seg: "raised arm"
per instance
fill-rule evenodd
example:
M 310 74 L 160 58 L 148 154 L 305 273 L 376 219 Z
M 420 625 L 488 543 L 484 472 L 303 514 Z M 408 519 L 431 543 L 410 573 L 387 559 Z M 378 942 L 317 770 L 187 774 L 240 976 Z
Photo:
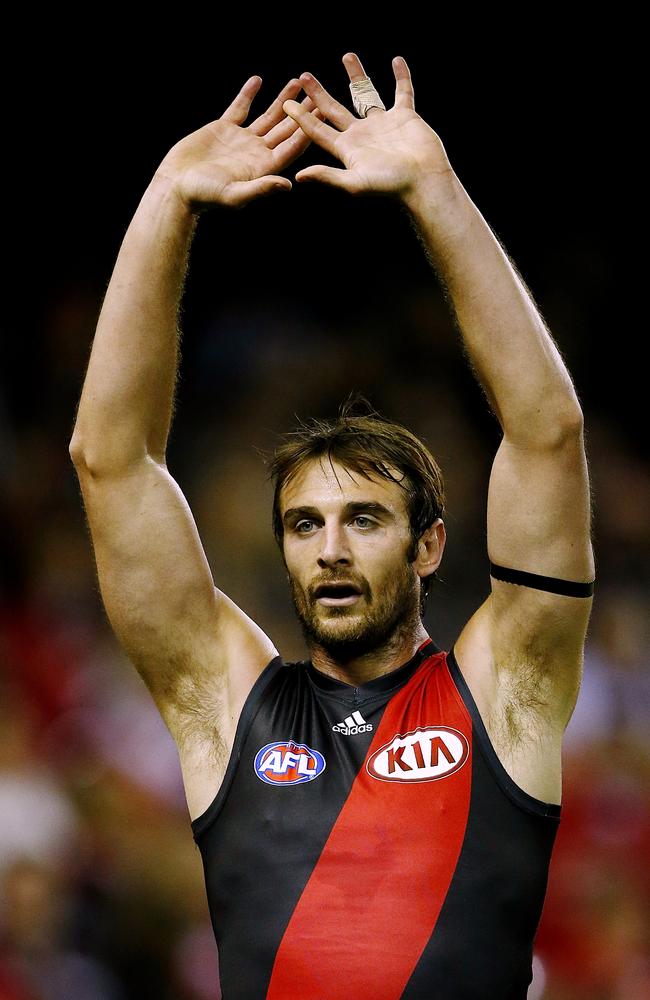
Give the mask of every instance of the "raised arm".
M 472 620 L 463 637 L 468 657 L 478 649 L 491 650 L 491 670 L 515 682 L 524 698 L 532 692 L 545 703 L 549 717 L 564 729 L 574 709 L 582 675 L 584 643 L 591 609 L 595 570 L 591 536 L 591 503 L 581 407 L 563 359 L 523 280 L 456 176 L 452 173 L 441 182 L 422 182 L 404 198 L 428 255 L 446 289 L 470 364 L 504 433 L 490 475 L 487 508 L 487 544 L 491 575 L 491 595 Z
M 310 142 L 281 109 L 284 98 L 297 95 L 301 84 L 293 79 L 264 113 L 247 125 L 243 124 L 262 79 L 251 77 L 222 117 L 181 140 L 165 156 L 140 202 L 122 244 L 99 317 L 70 445 L 92 538 L 102 599 L 112 628 L 150 690 L 172 734 L 180 743 L 197 728 L 214 726 L 215 719 L 234 720 L 256 677 L 278 651 L 261 629 L 220 590 L 216 588 L 188 503 L 166 466 L 166 447 L 172 417 L 179 351 L 178 312 L 190 248 L 199 215 L 210 207 L 241 208 L 250 200 L 278 188 L 290 190 L 291 182 L 279 174 Z
M 413 87 L 408 66 L 401 56 L 392 60 L 396 84 L 394 107 L 386 110 L 354 52 L 342 57 L 360 118 L 331 97 L 316 79 L 306 72 L 299 78 L 330 126 L 290 99 L 283 105 L 310 138 L 343 162 L 344 168 L 314 165 L 297 172 L 296 181 L 318 180 L 354 194 L 372 193 L 395 197 L 405 206 L 429 259 L 443 283 L 471 365 L 504 432 L 493 466 L 488 494 L 488 554 L 491 564 L 491 594 L 463 631 L 463 651 L 482 660 L 491 676 L 510 679 L 544 701 L 549 718 L 564 727 L 571 716 L 579 687 L 594 575 L 588 471 L 583 438 L 583 417 L 575 389 L 560 354 L 526 286 L 454 172 L 439 137 L 415 111 Z M 364 88 L 357 97 L 355 84 Z

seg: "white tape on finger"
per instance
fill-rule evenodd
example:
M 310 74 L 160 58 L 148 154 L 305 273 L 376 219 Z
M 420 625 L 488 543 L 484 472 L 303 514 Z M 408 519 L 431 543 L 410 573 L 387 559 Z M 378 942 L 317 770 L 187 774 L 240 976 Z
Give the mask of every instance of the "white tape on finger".
M 359 116 L 365 118 L 370 109 L 376 107 L 385 111 L 386 108 L 381 99 L 370 78 L 366 77 L 359 80 L 350 82 L 350 89 L 355 110 Z

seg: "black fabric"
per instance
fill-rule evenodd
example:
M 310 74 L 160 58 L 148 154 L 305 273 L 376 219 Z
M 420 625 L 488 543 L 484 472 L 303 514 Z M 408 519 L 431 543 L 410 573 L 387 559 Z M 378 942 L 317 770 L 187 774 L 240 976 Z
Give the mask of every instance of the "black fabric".
M 208 903 L 219 954 L 221 986 L 225 1000 L 265 1000 L 276 956 L 289 921 L 344 805 L 386 709 L 399 691 L 416 682 L 415 671 L 431 666 L 429 689 L 434 692 L 430 706 L 460 698 L 470 716 L 468 731 L 473 746 L 470 809 L 458 861 L 434 930 L 402 993 L 403 1000 L 477 1000 L 498 996 L 500 1000 L 525 1000 L 532 975 L 532 943 L 542 909 L 551 854 L 562 807 L 536 799 L 517 786 L 498 759 L 452 650 L 447 655 L 431 642 L 400 667 L 357 688 L 322 673 L 309 662 L 285 663 L 279 655 L 261 673 L 243 708 L 224 782 L 210 807 L 190 824 L 203 862 Z M 254 760 L 260 748 L 287 738 L 325 752 L 328 777 L 282 790 L 265 785 L 255 773 Z M 355 710 L 374 728 L 347 738 L 332 729 Z M 421 687 L 415 699 L 422 725 L 446 722 L 444 715 L 424 708 Z M 376 865 L 378 886 L 382 877 L 381 859 L 364 857 L 362 842 L 349 845 L 359 865 Z M 431 831 L 432 851 L 446 835 L 444 825 Z M 410 815 L 404 814 L 404 849 L 408 851 Z M 355 884 L 352 878 L 346 888 L 352 905 Z M 344 982 L 330 996 L 346 996 Z
M 264 1000 L 281 938 L 361 766 L 373 736 L 372 729 L 351 740 L 332 734 L 332 726 L 357 708 L 375 730 L 392 693 L 407 682 L 428 652 L 439 648 L 431 643 L 398 669 L 357 688 L 317 671 L 308 661 L 285 663 L 278 655 L 259 677 L 244 706 L 224 783 L 210 807 L 190 824 L 202 856 L 208 902 L 219 955 L 220 979 L 224 1000 Z M 327 749 L 329 775 L 337 774 L 336 782 L 298 785 L 281 791 L 282 799 L 256 777 L 253 764 L 258 748 L 289 733 L 295 742 Z M 315 787 L 324 793 L 314 798 Z
M 500 1000 L 525 1000 L 532 977 L 533 946 L 547 888 L 550 861 L 561 817 L 562 805 L 542 802 L 518 786 L 503 767 L 492 745 L 474 699 L 458 665 L 453 649 L 446 656 L 451 676 L 470 713 L 474 729 L 470 812 L 461 854 L 434 931 L 404 991 L 401 1000 L 421 1000 L 434 997 L 443 1000 L 481 1000 L 494 997 Z M 527 906 L 516 906 L 512 888 L 517 885 L 516 895 L 528 898 Z M 504 794 L 494 795 L 495 781 Z
M 490 561 L 490 574 L 494 577 L 505 582 L 512 583 L 567 596 L 578 597 L 588 597 L 593 595 L 595 580 L 590 582 L 575 582 L 531 573 L 497 565 Z
M 534 937 L 539 923 L 547 886 L 549 865 L 559 823 L 541 821 L 532 814 L 515 808 L 507 796 L 495 796 L 493 780 L 483 754 L 474 753 L 472 768 L 472 792 L 467 830 L 460 857 L 435 928 L 400 1000 L 493 1000 L 526 1000 L 531 979 Z M 522 906 L 518 899 L 528 896 L 528 905 Z

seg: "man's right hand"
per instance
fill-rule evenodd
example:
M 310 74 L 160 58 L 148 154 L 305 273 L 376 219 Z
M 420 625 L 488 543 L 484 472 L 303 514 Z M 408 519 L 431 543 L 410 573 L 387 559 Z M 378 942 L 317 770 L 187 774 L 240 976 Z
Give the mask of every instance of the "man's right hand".
M 179 141 L 167 154 L 156 171 L 156 176 L 167 178 L 182 201 L 195 215 L 217 204 L 240 208 L 249 201 L 278 189 L 291 190 L 291 180 L 278 175 L 305 150 L 311 141 L 293 119 L 286 115 L 282 106 L 287 99 L 294 99 L 302 88 L 299 79 L 291 79 L 265 112 L 248 125 L 243 125 L 253 100 L 262 82 L 260 76 L 252 76 L 244 85 L 235 99 L 220 118 L 207 124 Z M 302 102 L 303 107 L 317 117 L 324 118 L 308 95 Z

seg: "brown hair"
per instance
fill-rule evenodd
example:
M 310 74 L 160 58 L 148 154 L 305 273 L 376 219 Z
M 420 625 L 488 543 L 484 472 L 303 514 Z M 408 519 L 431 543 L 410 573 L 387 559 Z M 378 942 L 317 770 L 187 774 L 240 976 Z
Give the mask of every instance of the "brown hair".
M 441 470 L 425 444 L 404 426 L 381 415 L 364 396 L 353 391 L 340 406 L 338 417 L 332 420 L 313 418 L 307 423 L 299 420 L 299 426 L 283 436 L 271 455 L 265 457 L 269 479 L 275 481 L 272 518 L 274 536 L 282 554 L 284 529 L 280 508 L 280 491 L 308 461 L 326 454 L 331 464 L 332 456 L 341 464 L 370 479 L 372 472 L 399 484 L 405 492 L 411 539 L 411 544 L 407 556 L 409 562 L 416 560 L 420 536 L 445 510 L 444 484 Z M 431 580 L 438 577 L 435 572 L 421 580 L 420 614 L 424 613 Z M 403 479 L 395 479 L 388 466 L 401 470 Z

